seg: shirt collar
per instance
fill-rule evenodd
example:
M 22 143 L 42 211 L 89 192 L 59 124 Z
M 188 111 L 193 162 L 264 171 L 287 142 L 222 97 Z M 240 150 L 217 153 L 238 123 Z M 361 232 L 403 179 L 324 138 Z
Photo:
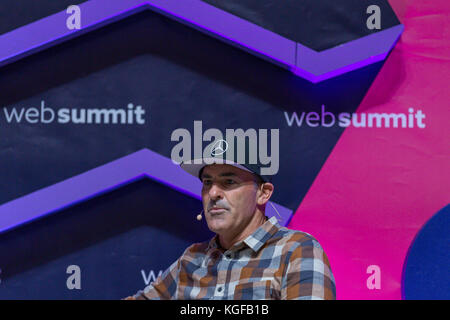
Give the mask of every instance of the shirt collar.
M 241 242 L 236 243 L 232 248 L 239 247 L 243 243 L 255 252 L 257 252 L 275 233 L 279 230 L 280 226 L 276 217 L 273 216 L 257 229 L 254 232 Z M 219 238 L 217 234 L 209 241 L 208 249 L 207 250 L 219 248 L 220 247 L 219 242 Z

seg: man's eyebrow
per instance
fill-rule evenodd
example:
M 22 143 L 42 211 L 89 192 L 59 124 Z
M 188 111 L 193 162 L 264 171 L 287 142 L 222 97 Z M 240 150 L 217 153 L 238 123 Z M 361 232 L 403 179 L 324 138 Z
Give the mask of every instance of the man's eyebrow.
M 207 174 L 202 173 L 201 178 L 202 179 L 207 178 L 211 178 L 211 176 Z
M 218 175 L 219 177 L 223 177 L 238 176 L 235 173 L 231 172 L 225 172 Z M 210 175 L 206 174 L 202 174 L 201 178 L 203 179 L 206 178 L 213 178 Z
M 222 177 L 237 176 L 235 173 L 231 172 L 226 172 L 218 175 Z

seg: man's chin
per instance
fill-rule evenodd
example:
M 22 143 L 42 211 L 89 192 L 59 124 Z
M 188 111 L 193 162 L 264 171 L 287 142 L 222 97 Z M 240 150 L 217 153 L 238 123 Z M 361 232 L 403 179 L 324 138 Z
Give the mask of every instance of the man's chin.
M 229 227 L 227 223 L 221 219 L 213 218 L 209 221 L 208 222 L 208 228 L 213 232 L 219 234 L 225 232 Z

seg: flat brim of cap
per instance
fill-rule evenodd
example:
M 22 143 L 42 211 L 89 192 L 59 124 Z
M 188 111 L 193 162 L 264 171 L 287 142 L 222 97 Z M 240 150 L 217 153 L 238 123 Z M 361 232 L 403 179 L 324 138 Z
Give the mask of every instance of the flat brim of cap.
M 234 162 L 230 160 L 217 158 L 203 158 L 201 159 L 196 159 L 188 161 L 183 162 L 180 164 L 181 168 L 190 174 L 198 178 L 200 178 L 199 174 L 203 168 L 209 165 L 218 164 L 225 164 L 233 166 L 249 172 L 254 173 L 253 172 L 244 166 L 240 164 Z

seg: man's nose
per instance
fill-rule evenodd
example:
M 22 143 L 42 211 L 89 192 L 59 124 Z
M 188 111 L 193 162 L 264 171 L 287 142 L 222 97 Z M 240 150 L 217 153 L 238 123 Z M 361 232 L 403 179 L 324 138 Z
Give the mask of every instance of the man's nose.
M 220 199 L 223 198 L 223 190 L 215 183 L 213 183 L 209 191 L 209 195 L 212 200 Z

